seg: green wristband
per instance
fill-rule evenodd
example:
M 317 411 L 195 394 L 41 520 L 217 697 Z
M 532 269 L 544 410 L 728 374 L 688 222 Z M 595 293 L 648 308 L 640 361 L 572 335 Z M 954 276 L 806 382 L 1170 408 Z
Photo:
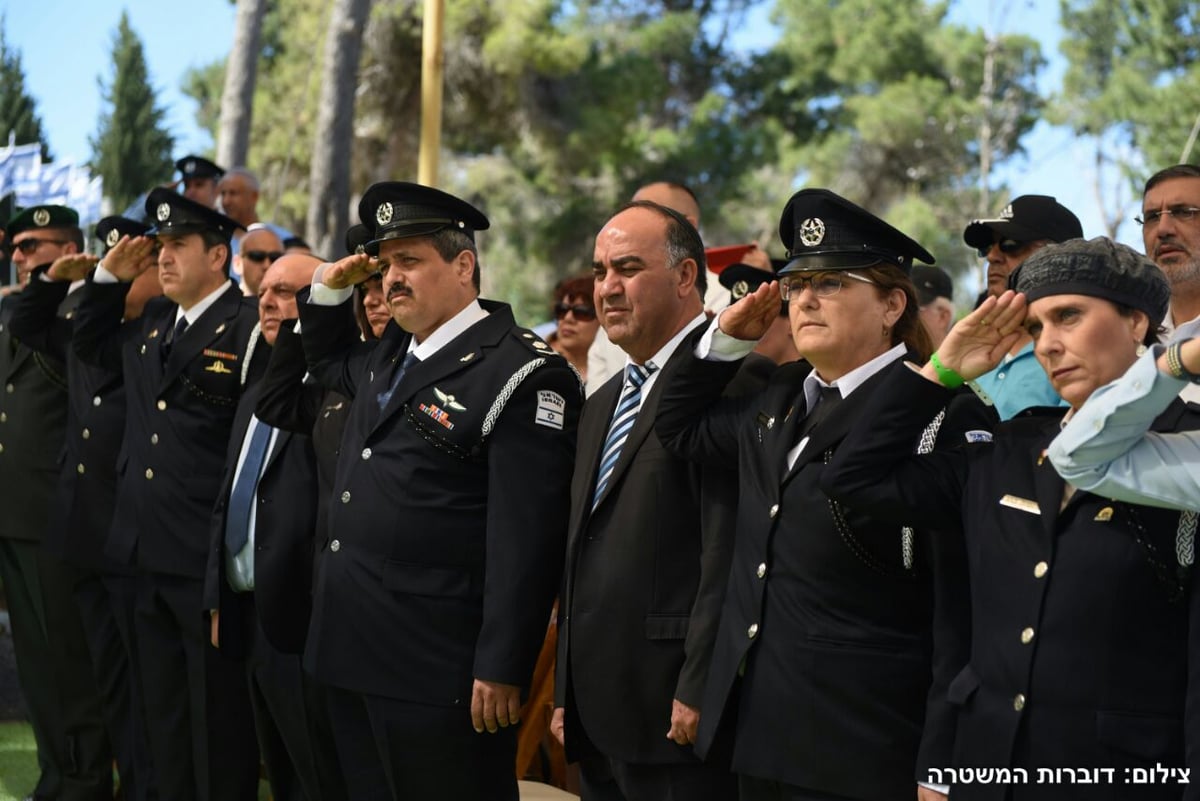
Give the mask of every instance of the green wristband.
M 930 355 L 930 361 L 936 373 L 939 383 L 948 389 L 955 389 L 961 386 L 965 383 L 965 379 L 955 371 L 944 366 L 941 362 L 936 351 Z

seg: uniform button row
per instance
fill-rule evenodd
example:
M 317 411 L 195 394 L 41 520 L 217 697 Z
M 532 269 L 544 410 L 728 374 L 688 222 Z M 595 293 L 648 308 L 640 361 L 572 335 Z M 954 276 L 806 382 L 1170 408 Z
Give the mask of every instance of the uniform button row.
M 1026 695 L 1019 693 L 1014 697 L 1013 704 L 1014 710 L 1021 711 L 1025 707 L 1026 701 Z
M 1047 573 L 1049 568 L 1048 563 L 1044 561 L 1040 561 L 1035 566 L 1033 571 L 1035 578 L 1043 578 Z
M 767 572 L 767 566 L 765 562 L 763 562 L 757 567 L 756 574 L 757 578 L 762 579 L 764 578 Z
M 162 411 L 167 408 L 167 404 L 165 400 L 159 400 L 156 405 L 158 410 Z
M 365 448 L 360 455 L 363 460 L 369 460 L 372 455 L 372 450 L 369 448 Z
M 81 433 L 82 438 L 86 440 L 90 438 L 90 429 L 84 428 Z
M 0 412 L 0 423 L 8 422 L 7 421 L 7 416 L 6 412 Z
M 1021 641 L 1023 644 L 1027 644 L 1031 643 L 1036 633 L 1032 627 L 1027 627 L 1021 631 Z
M 94 396 L 92 401 L 93 405 L 97 407 L 102 404 L 102 398 L 99 396 Z
M 159 441 L 159 437 L 157 433 L 153 433 L 150 438 L 151 445 L 157 445 Z
M 151 468 L 147 468 L 145 472 L 145 479 L 150 480 L 154 478 L 154 473 Z
M 338 552 L 340 549 L 340 540 L 335 539 L 330 542 L 330 548 L 331 552 Z
M 770 519 L 775 519 L 778 513 L 780 508 L 779 504 L 776 503 L 771 506 L 769 510 L 769 515 Z
M 81 475 L 85 473 L 86 469 L 84 463 L 79 463 L 77 466 L 77 473 Z
M 757 623 L 753 623 L 748 627 L 747 632 L 748 637 L 751 639 L 755 638 L 757 634 L 759 629 L 759 625 Z
M 350 503 L 351 495 L 349 491 L 344 491 L 340 497 L 342 503 Z

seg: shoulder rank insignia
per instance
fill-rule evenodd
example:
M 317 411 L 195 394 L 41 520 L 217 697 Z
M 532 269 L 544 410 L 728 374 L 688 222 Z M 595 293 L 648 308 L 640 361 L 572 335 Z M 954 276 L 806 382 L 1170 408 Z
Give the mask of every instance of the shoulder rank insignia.
M 228 369 L 220 359 L 214 359 L 211 365 L 204 367 L 205 371 L 221 374 L 232 374 L 232 371 Z
M 455 396 L 444 392 L 434 386 L 434 392 L 439 401 L 448 408 L 455 411 L 466 411 L 466 407 L 461 404 L 456 400 Z

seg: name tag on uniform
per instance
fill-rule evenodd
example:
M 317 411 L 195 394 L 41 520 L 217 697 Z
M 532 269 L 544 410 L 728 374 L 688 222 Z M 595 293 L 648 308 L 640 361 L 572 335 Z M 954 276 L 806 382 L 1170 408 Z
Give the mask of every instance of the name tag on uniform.
M 559 430 L 563 430 L 565 419 L 565 398 L 556 392 L 545 390 L 539 390 L 537 404 L 535 412 L 535 423 Z
M 1036 501 L 1009 494 L 1005 494 L 999 501 L 1000 505 L 1037 515 L 1041 514 L 1040 509 Z

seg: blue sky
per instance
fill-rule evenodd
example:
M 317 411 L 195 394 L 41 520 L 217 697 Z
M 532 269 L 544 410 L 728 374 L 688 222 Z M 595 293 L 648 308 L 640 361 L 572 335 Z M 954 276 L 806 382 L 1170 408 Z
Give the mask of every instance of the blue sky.
M 122 8 L 128 11 L 132 25 L 145 44 L 151 78 L 166 109 L 168 123 L 177 140 L 177 154 L 212 148 L 211 138 L 194 124 L 195 105 L 178 90 L 189 67 L 201 66 L 226 55 L 232 35 L 235 7 L 229 0 L 190 0 L 185 4 L 161 0 L 129 0 L 123 6 L 101 0 L 44 0 L 40 2 L 7 4 L 5 26 L 8 44 L 21 52 L 29 92 L 35 97 L 55 157 L 83 162 L 91 155 L 88 139 L 96 130 L 102 100 L 96 78 L 111 75 L 111 43 Z M 1091 179 L 1090 150 L 1066 132 L 1041 123 L 1026 140 L 1027 157 L 1015 159 L 998 174 L 1015 194 L 1053 194 L 1080 216 L 1086 236 L 1098 235 L 1103 229 Z M 1038 39 L 1050 64 L 1041 77 L 1042 89 L 1052 92 L 1060 82 L 1063 65 L 1058 49 L 1057 0 L 961 0 L 952 6 L 951 19 L 967 24 L 988 25 L 993 32 L 1027 33 Z M 767 4 L 750 14 L 735 40 L 741 49 L 766 46 L 774 37 L 765 12 Z M 1119 232 L 1119 239 L 1140 249 L 1140 232 L 1128 222 Z

